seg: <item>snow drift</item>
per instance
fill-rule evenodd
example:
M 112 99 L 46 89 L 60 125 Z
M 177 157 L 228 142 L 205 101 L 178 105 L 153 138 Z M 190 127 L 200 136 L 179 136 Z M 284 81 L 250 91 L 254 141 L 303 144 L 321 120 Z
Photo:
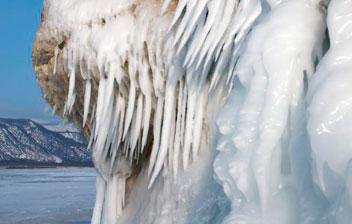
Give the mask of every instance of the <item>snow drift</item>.
M 97 196 L 91 223 L 347 223 L 351 216 L 351 169 L 349 165 L 352 155 L 350 138 L 352 121 L 350 116 L 352 93 L 349 89 L 351 20 L 352 3 L 348 0 L 286 0 L 280 1 L 270 0 L 181 0 L 177 1 L 141 0 L 45 0 L 42 22 L 34 45 L 32 59 L 44 96 L 57 113 L 78 123 L 90 141 L 93 160 L 97 169 Z

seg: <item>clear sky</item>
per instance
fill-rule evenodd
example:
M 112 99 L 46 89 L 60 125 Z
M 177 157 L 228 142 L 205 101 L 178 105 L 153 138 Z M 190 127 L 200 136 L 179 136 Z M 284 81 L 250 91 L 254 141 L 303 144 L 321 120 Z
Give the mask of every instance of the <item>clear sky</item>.
M 40 17 L 43 0 L 0 0 L 0 117 L 15 118 L 30 118 L 48 120 L 57 120 L 57 118 L 53 118 L 50 111 L 45 111 L 45 102 L 41 96 L 41 91 L 36 81 L 31 62 L 31 49 L 36 32 L 40 22 Z

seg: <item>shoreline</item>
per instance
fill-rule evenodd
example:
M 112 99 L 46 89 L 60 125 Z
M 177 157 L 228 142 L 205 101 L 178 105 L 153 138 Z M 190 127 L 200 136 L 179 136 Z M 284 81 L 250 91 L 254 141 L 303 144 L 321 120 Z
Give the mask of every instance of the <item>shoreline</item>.
M 54 169 L 61 168 L 94 168 L 94 167 L 93 163 L 66 163 L 58 164 L 34 163 L 30 164 L 22 163 L 23 164 L 17 163 L 1 163 L 0 161 L 0 170 L 11 169 L 39 169 L 56 168 Z

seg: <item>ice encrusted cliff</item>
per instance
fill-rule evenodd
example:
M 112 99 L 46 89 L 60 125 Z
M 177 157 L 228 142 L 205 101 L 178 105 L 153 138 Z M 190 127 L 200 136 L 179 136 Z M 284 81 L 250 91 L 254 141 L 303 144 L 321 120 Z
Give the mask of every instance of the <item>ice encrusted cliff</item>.
M 352 192 L 350 162 L 352 158 L 352 115 L 351 107 L 352 93 L 350 89 L 352 21 L 352 0 L 346 0 L 152 0 L 45 0 L 42 21 L 33 48 L 32 61 L 44 96 L 58 114 L 76 122 L 90 140 L 93 160 L 97 169 L 97 195 L 91 223 L 256 223 L 260 224 L 335 223 L 349 223 L 352 217 Z

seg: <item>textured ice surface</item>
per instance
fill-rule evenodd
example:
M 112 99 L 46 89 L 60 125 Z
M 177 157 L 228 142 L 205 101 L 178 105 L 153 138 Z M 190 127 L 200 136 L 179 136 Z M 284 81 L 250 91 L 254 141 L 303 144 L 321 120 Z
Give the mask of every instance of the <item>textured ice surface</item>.
M 236 76 L 234 80 L 234 88 L 217 121 L 222 136 L 218 144 L 219 153 L 214 165 L 215 171 L 219 180 L 232 203 L 232 210 L 225 223 L 348 223 L 351 219 L 351 188 L 350 181 L 351 141 L 351 90 L 350 85 L 351 61 L 351 1 L 335 0 L 330 3 L 326 17 L 323 1 L 270 1 L 271 9 L 263 15 L 250 34 L 244 51 L 236 67 Z M 330 49 L 321 61 L 324 51 L 325 21 L 327 21 L 330 41 Z M 314 71 L 318 63 L 317 73 Z
M 90 223 L 90 219 L 94 202 L 94 184 L 96 172 L 93 168 L 61 168 L 59 169 L 18 169 L 0 170 L 0 223 L 5 224 L 36 224 L 40 223 L 53 224 L 85 224 Z
M 330 40 L 330 48 L 318 66 L 317 71 L 311 82 L 308 95 L 308 129 L 312 147 L 313 171 L 315 183 L 317 184 L 329 202 L 329 211 L 324 218 L 327 223 L 350 223 L 352 216 L 352 186 L 351 184 L 352 174 L 352 90 L 351 86 L 352 82 L 352 9 L 352 2 L 344 0 L 337 0 L 330 2 L 327 21 Z

